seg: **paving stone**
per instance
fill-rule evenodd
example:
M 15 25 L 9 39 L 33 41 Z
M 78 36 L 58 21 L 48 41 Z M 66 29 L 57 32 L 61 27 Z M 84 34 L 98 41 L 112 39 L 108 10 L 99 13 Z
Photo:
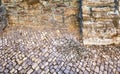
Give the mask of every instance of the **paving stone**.
M 114 74 L 116 71 L 115 67 L 113 70 Z
M 108 72 L 111 72 L 112 70 L 112 68 L 108 68 Z
M 36 71 L 40 69 L 38 65 L 35 69 Z
M 56 71 L 56 72 L 60 72 L 58 71 L 60 70 L 57 66 Z
M 0 69 L 3 69 L 2 65 L 1 67 L 0 65 Z
M 69 74 L 70 70 L 65 69 L 64 72 L 65 74 Z
M 59 71 L 56 73 L 60 74 L 63 74 L 63 71 Z
M 58 67 L 58 65 L 56 65 L 55 64 L 54 69 L 57 69 Z
M 29 64 L 25 64 L 23 67 L 23 69 L 27 69 L 28 65 Z
M 20 66 L 17 64 L 15 67 L 15 69 L 18 69 Z
M 5 63 L 1 66 L 5 66 L 7 63 L 8 62 L 3 62 Z
M 72 66 L 72 71 L 76 72 L 75 71 L 75 68 L 73 67 Z
M 27 73 L 27 74 L 31 74 L 33 71 L 33 69 L 30 69 Z
M 84 72 L 84 74 L 88 74 L 90 73 L 86 70 L 82 72 Z
M 90 72 L 91 71 L 89 67 L 87 67 L 86 70 L 88 70 Z
M 49 53 L 48 52 L 43 56 L 48 57 L 49 55 Z
M 41 62 L 40 58 L 39 60 L 38 58 L 36 63 L 39 64 Z
M 18 73 L 18 72 L 15 68 L 14 74 Z
M 22 69 L 22 66 L 18 66 L 20 67 L 16 69 L 20 70 L 19 71 Z
M 83 67 L 80 69 L 83 71 L 85 71 L 85 68 Z
M 53 73 L 55 72 L 55 69 L 51 69 L 50 72 Z
M 11 66 L 10 64 L 7 68 L 10 70 L 13 68 L 12 64 Z
M 21 69 L 19 72 L 22 74 L 27 73 L 26 69 Z
M 72 63 L 68 63 L 69 66 L 73 66 L 73 64 Z
M 117 71 L 120 72 L 120 67 L 117 67 Z
M 70 74 L 74 74 L 74 72 L 72 71 L 70 71 Z
M 99 74 L 103 74 L 102 70 L 101 72 L 100 70 Z
M 39 65 L 37 63 L 33 63 L 32 68 L 34 69 Z
M 65 65 L 64 64 L 64 62 L 61 62 L 61 66 Z
M 84 74 L 84 72 L 82 71 L 80 71 L 79 74 Z
M 44 66 L 48 66 L 49 63 L 47 62 L 45 62 Z
M 15 71 L 14 67 L 10 72 L 11 73 L 13 73 Z
M 109 66 L 111 69 L 114 68 L 112 65 L 109 65 Z
M 35 71 L 33 71 L 32 74 L 37 74 L 37 72 Z
M 24 57 L 23 60 L 24 61 L 28 58 L 26 57 Z
M 53 74 L 58 74 L 55 72 L 53 72 Z
M 13 66 L 16 66 L 17 63 L 15 62 L 13 62 Z
M 61 70 L 64 71 L 65 69 L 65 67 L 62 67 Z
M 8 73 L 9 71 L 10 70 L 6 69 L 5 68 L 4 73 Z
M 41 74 L 45 74 L 45 71 L 42 71 Z
M 99 73 L 99 66 L 98 68 L 96 65 L 95 72 Z
M 44 70 L 48 73 L 49 71 L 49 67 L 47 65 Z
M 100 67 L 101 72 L 102 71 L 104 71 L 104 66 L 102 64 Z
M 104 74 L 107 74 L 107 71 L 104 71 Z
M 40 68 L 38 71 L 37 69 L 37 73 L 40 74 L 42 74 L 40 73 L 42 72 Z
M 23 61 L 21 60 L 16 60 L 19 65 L 22 64 Z
M 119 55 L 116 59 L 111 59 L 115 57 L 117 57 L 112 54 L 110 55 L 114 57 L 110 57 L 108 58 L 105 56 L 104 60 L 106 61 L 105 65 L 100 63 L 103 63 L 103 60 L 95 62 L 96 60 L 100 60 L 99 57 L 100 59 L 102 55 L 109 55 L 107 52 L 107 50 L 103 50 L 103 48 L 100 49 L 96 47 L 90 48 L 89 51 L 90 53 L 85 55 L 75 55 L 76 58 L 76 56 L 81 57 L 85 57 L 86 55 L 91 57 L 91 55 L 94 55 L 91 52 L 94 48 L 95 51 L 93 53 L 99 56 L 92 58 L 86 57 L 86 59 L 84 58 L 80 58 L 80 60 L 73 57 L 71 59 L 71 56 L 75 56 L 72 54 L 77 54 L 76 52 L 76 48 L 82 48 L 82 46 L 78 47 L 75 45 L 75 41 L 74 40 L 71 36 L 72 35 L 65 34 L 67 35 L 67 39 L 66 36 L 65 36 L 66 44 L 62 40 L 61 42 L 62 38 L 60 40 L 59 36 L 57 40 L 59 44 L 53 46 L 51 42 L 40 41 L 41 39 L 39 40 L 39 36 L 38 38 L 35 42 L 33 41 L 35 40 L 30 38 L 33 36 L 34 38 L 31 28 L 29 39 L 27 38 L 25 38 L 27 40 L 21 39 L 21 40 L 26 42 L 20 42 L 20 44 L 18 47 L 18 48 L 20 47 L 22 48 L 19 48 L 23 50 L 19 51 L 16 49 L 12 49 L 15 48 L 14 42 L 15 44 L 16 40 L 11 39 L 11 38 L 15 38 L 14 36 L 10 38 L 11 41 L 13 41 L 13 42 L 9 48 L 11 48 L 11 49 L 1 50 L 0 55 L 0 61 L 0 65 L 3 65 L 3 67 L 0 66 L 0 68 L 1 72 L 7 73 L 10 74 L 10 72 L 14 74 L 27 74 L 25 73 L 32 74 L 49 74 L 49 71 L 51 74 L 55 73 L 56 74 L 65 74 L 63 73 L 74 74 L 94 74 L 94 70 L 96 74 L 98 73 L 103 74 L 107 74 L 112 73 L 113 70 L 113 74 L 118 73 L 120 73 L 116 71 L 119 71 L 119 64 L 117 64 L 119 60 Z M 117 52 L 117 49 L 113 50 L 110 50 L 109 53 L 116 53 L 116 55 L 120 53 Z M 87 58 L 93 61 L 94 61 L 92 66 L 88 59 Z M 35 48 L 35 49 L 33 48 L 37 46 L 39 47 L 39 49 Z M 43 52 L 45 53 L 41 53 L 41 50 L 44 49 Z M 68 49 L 65 51 L 63 52 L 61 51 L 65 49 Z M 88 52 L 88 49 L 85 47 L 87 50 L 84 52 Z M 115 62 L 107 62 L 111 60 Z M 26 35 L 25 33 L 26 36 L 28 35 L 25 31 Z M 6 61 L 1 61 L 1 59 Z M 21 38 L 24 38 L 24 37 L 21 36 Z M 30 42 L 34 42 L 33 44 Z M 15 34 L 17 31 L 16 29 Z M 51 40 L 52 42 L 52 39 L 48 39 Z M 38 45 L 37 40 L 39 43 Z M 64 36 L 64 33 L 62 35 Z M 69 42 L 73 41 L 72 42 L 72 43 Z M 61 46 L 58 45 L 61 44 Z M 68 50 L 69 47 L 70 50 Z M 28 39 L 28 44 L 27 42 Z M 19 28 L 18 26 L 17 28 Z M 14 33 L 13 31 L 12 33 Z M 55 36 L 57 36 L 56 34 Z M 9 36 L 7 37 L 9 38 Z M 102 47 L 101 45 L 100 47 Z M 104 49 L 106 49 L 105 47 Z M 49 51 L 50 49 L 50 53 Z M 65 52 L 65 54 L 63 53 Z M 65 60 L 64 58 L 65 56 Z M 19 37 L 18 38 L 19 40 Z M 50 46 L 52 47 L 49 47 Z M 109 49 L 109 46 L 108 47 Z M 14 56 L 16 57 L 13 57 Z M 28 57 L 25 57 L 26 56 Z M 3 73 L 0 73 L 1 74 Z
M 67 66 L 66 69 L 70 70 L 72 68 L 69 66 Z
M 41 65 L 41 69 L 44 69 L 46 67 L 43 65 Z
M 30 59 L 27 64 L 30 65 L 32 65 L 32 61 Z
M 90 74 L 94 74 L 94 72 L 92 71 L 90 71 Z
M 106 71 L 108 69 L 108 65 L 105 65 L 104 69 L 105 68 Z

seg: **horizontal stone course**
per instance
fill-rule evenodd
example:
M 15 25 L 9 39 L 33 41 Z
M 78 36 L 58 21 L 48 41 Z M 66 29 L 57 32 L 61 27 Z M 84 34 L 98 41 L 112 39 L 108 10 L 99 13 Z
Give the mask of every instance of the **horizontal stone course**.
M 114 0 L 106 0 L 108 1 L 104 0 L 105 1 L 99 0 L 95 1 L 93 0 L 89 1 L 85 0 L 84 2 L 83 0 L 83 7 L 82 5 L 83 11 L 83 38 L 84 44 L 89 45 L 89 44 L 92 45 L 100 44 L 100 46 L 103 42 L 103 46 L 105 43 L 105 45 L 114 44 L 114 41 L 115 43 L 115 44 L 119 44 L 119 40 L 116 42 L 114 40 L 116 37 L 116 40 L 118 36 L 118 38 L 120 37 L 119 34 L 118 27 L 119 29 L 119 21 L 120 17 L 119 14 L 119 10 L 116 10 Z M 108 42 L 104 42 L 104 40 L 108 40 L 107 39 L 111 41 Z M 115 33 L 113 34 L 107 34 L 109 33 Z M 116 6 L 119 7 L 119 6 L 120 5 Z M 100 39 L 101 42 L 99 42 Z M 94 39 L 95 37 L 95 41 Z M 98 39 L 98 42 L 97 40 Z

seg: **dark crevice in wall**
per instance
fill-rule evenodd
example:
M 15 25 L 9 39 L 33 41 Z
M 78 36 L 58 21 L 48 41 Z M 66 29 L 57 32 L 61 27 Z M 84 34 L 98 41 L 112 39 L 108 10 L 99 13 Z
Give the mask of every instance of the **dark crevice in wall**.
M 118 0 L 114 0 L 115 5 L 114 8 L 115 6 L 115 11 L 119 10 L 119 1 Z
M 83 36 L 83 17 L 82 12 L 83 14 L 82 9 L 82 1 L 84 0 L 79 0 L 79 4 L 80 2 L 79 7 L 79 16 L 80 22 L 79 20 L 80 26 L 80 32 L 82 38 Z
M 7 14 L 5 6 L 3 5 L 1 0 L 0 1 L 0 32 L 4 30 L 7 25 L 7 21 L 6 14 Z

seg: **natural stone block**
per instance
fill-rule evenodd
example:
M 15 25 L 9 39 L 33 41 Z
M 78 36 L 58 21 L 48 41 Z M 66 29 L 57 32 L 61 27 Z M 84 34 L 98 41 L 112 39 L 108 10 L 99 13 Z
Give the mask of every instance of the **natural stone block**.
M 82 9 L 83 14 L 90 14 L 90 7 L 86 6 L 84 6 L 83 4 Z
M 90 27 L 95 28 L 102 28 L 106 26 L 109 27 L 114 27 L 114 26 L 113 22 L 105 21 L 106 22 L 99 21 L 95 22 L 89 21 L 84 21 L 83 24 L 84 24 L 83 27 L 86 28 L 92 28 Z
M 83 14 L 83 21 L 90 21 L 92 17 L 88 14 Z
M 83 1 L 83 5 L 92 6 L 92 7 L 99 6 L 114 6 L 114 4 L 115 6 L 114 1 L 106 1 L 102 2 L 98 1 L 86 1 L 88 2 Z
M 114 11 L 115 9 L 116 8 L 104 7 L 100 8 L 94 7 L 92 9 L 93 12 L 105 12 Z
M 93 12 L 92 15 L 93 18 L 100 19 L 98 18 L 103 19 L 119 19 L 120 18 L 119 15 L 118 15 L 113 12 Z

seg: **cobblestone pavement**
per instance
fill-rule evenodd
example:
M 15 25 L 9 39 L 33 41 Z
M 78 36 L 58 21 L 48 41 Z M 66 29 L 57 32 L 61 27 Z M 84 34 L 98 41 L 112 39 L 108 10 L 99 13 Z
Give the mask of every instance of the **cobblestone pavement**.
M 80 41 L 76 40 L 70 33 L 66 33 L 66 29 L 61 29 L 57 30 L 51 29 L 54 31 L 47 30 L 39 31 L 35 29 L 31 28 L 23 27 L 13 27 L 8 30 L 8 31 L 3 33 L 2 37 L 0 37 L 0 62 L 0 74 L 120 74 L 120 46 L 85 46 L 80 43 Z

